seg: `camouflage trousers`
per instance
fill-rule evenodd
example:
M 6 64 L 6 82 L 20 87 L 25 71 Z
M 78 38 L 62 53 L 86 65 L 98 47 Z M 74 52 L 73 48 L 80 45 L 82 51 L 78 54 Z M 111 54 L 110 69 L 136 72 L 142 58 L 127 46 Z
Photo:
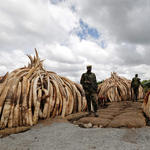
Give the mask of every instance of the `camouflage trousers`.
M 97 99 L 98 99 L 97 94 L 93 93 L 92 93 L 85 91 L 85 93 L 88 107 L 90 105 L 91 105 L 91 101 L 92 103 L 92 105 L 95 106 L 96 106 L 98 102 Z
M 135 87 L 137 88 L 133 88 L 134 94 L 137 94 L 138 96 L 139 88 Z
M 134 96 L 133 100 L 136 100 L 137 102 L 138 92 L 139 92 L 138 88 L 133 88 Z

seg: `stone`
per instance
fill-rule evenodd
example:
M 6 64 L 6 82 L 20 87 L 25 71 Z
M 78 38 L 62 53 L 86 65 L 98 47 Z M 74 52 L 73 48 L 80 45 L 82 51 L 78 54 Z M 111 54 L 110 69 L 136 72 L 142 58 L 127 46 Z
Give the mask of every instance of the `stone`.
M 91 128 L 92 127 L 92 123 L 90 123 L 82 125 L 86 128 Z
M 93 126 L 93 128 L 98 128 L 98 125 L 94 125 L 96 126 Z
M 111 120 L 109 119 L 102 119 L 98 117 L 85 117 L 80 119 L 76 122 L 80 123 L 83 122 L 85 124 L 92 123 L 93 127 L 95 125 L 100 125 L 100 124 L 104 127 L 106 127 Z
M 99 128 L 102 128 L 104 126 L 100 125 L 99 124 Z
M 77 124 L 77 121 L 73 121 L 73 124 Z

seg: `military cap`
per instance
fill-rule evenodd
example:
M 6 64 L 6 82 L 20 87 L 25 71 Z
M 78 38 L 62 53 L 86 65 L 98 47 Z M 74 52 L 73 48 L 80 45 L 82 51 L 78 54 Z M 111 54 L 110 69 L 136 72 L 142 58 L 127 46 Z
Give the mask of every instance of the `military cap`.
M 89 67 L 92 67 L 92 65 L 87 65 L 87 69 Z

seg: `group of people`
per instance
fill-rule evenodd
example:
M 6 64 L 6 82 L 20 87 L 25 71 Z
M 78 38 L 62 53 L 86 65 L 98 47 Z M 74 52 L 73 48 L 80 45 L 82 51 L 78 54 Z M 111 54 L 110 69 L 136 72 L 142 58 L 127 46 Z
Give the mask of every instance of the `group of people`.
M 97 110 L 98 105 L 97 107 L 98 100 L 97 102 L 98 98 L 97 96 L 98 94 L 98 90 L 97 92 L 98 87 L 97 83 L 96 76 L 95 74 L 91 72 L 92 68 L 91 64 L 90 66 L 89 64 L 87 67 L 87 72 L 82 74 L 80 82 L 82 85 L 85 92 L 87 103 L 88 108 L 88 112 L 87 116 L 89 116 L 91 113 L 91 102 L 92 100 L 92 104 L 94 109 L 94 113 L 95 117 L 98 117 Z M 138 78 L 138 74 L 135 74 L 135 77 L 132 79 L 131 84 L 131 92 L 133 88 L 134 95 L 133 100 L 137 101 L 138 94 L 139 88 L 141 81 L 140 83 L 140 78 Z

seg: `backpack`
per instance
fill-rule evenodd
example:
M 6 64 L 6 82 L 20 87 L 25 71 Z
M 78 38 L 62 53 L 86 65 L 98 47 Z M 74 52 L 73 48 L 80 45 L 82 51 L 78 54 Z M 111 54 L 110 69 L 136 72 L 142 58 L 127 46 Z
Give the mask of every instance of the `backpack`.
M 134 78 L 133 83 L 132 84 L 134 88 L 138 88 L 140 84 L 140 82 L 139 78 Z

